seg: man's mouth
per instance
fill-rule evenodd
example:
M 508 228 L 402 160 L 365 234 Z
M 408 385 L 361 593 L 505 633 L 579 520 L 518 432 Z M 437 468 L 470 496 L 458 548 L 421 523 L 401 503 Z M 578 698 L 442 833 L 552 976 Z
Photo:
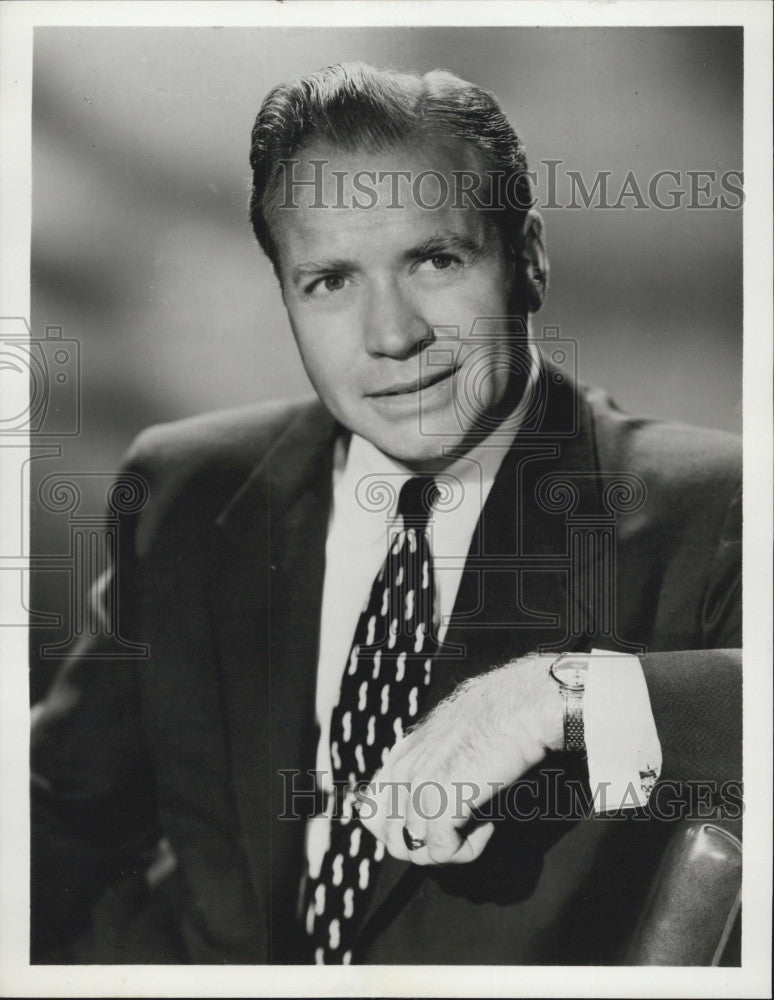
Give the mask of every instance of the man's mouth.
M 450 368 L 426 374 L 416 379 L 406 382 L 395 383 L 388 387 L 366 394 L 372 397 L 383 397 L 400 396 L 418 392 L 430 387 L 449 378 L 459 370 L 460 364 Z

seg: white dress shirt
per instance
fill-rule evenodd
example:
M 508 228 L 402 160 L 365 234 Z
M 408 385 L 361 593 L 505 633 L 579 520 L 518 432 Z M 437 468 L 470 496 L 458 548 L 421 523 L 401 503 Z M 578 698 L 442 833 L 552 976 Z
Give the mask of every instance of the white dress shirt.
M 414 473 L 361 437 L 353 434 L 347 447 L 343 440 L 337 441 L 333 474 L 333 502 L 328 528 L 316 692 L 316 718 L 321 731 L 315 764 L 323 791 L 332 790 L 330 750 L 330 723 L 359 616 L 368 602 L 372 583 L 386 557 L 390 529 L 396 530 L 396 506 L 401 487 Z M 644 805 L 661 767 L 661 751 L 640 661 L 636 656 L 592 650 L 584 699 L 584 720 L 590 781 L 595 811 L 601 812 Z M 504 430 L 503 426 L 435 477 L 443 489 L 448 489 L 446 502 L 436 504 L 428 531 L 435 571 L 440 642 L 445 637 L 473 533 L 502 461 L 511 446 L 518 429 L 518 418 Z M 329 837 L 329 818 L 322 816 L 310 821 L 307 836 L 307 856 L 311 876 L 317 876 Z

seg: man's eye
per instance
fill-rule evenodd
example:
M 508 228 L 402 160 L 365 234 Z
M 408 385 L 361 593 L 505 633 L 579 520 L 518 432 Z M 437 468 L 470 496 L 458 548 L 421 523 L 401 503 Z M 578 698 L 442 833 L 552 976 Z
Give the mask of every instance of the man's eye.
M 420 267 L 424 272 L 433 271 L 440 271 L 452 269 L 460 266 L 461 262 L 458 257 L 448 254 L 434 254 L 421 262 Z
M 335 274 L 330 274 L 314 281 L 307 289 L 307 294 L 321 294 L 338 292 L 342 290 L 346 283 L 346 279 L 343 275 Z

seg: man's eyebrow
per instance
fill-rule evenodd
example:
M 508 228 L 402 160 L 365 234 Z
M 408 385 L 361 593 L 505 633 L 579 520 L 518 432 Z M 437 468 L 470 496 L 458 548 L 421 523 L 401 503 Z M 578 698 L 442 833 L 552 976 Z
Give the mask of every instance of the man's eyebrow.
M 475 258 L 484 255 L 486 248 L 483 243 L 467 235 L 454 233 L 439 233 L 426 239 L 405 253 L 406 259 L 412 260 L 423 259 L 441 253 L 456 253 L 467 254 Z
M 296 284 L 308 277 L 333 273 L 351 273 L 355 268 L 354 262 L 343 259 L 322 259 L 305 261 L 293 267 L 291 274 L 291 280 Z

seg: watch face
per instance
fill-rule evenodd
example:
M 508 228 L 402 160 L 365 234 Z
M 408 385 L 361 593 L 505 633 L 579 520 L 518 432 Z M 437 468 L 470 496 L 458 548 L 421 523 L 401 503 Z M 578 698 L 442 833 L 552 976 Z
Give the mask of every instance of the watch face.
M 552 666 L 551 670 L 555 678 L 564 686 L 573 690 L 584 690 L 588 665 L 586 660 L 568 658 L 559 660 Z

